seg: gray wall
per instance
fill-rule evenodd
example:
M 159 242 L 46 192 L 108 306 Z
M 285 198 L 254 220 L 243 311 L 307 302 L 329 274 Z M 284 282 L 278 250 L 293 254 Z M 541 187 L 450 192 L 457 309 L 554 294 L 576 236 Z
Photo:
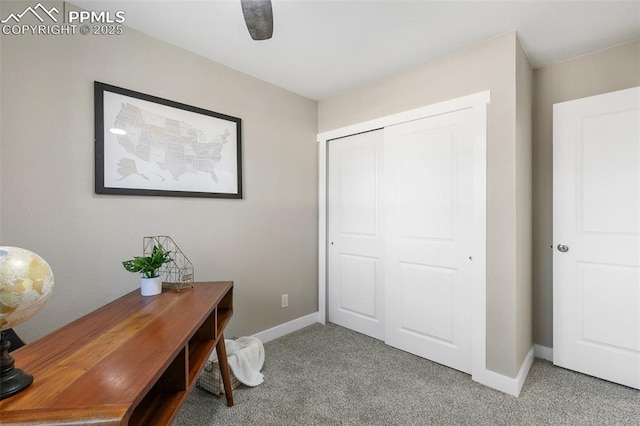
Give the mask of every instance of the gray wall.
M 3 111 L 1 99 L 3 94 L 2 87 L 2 66 L 3 62 L 2 57 L 2 42 L 3 38 L 0 34 L 0 246 L 3 240 L 2 235 L 2 225 L 1 227 L 2 219 L 2 162 L 2 139 L 3 117 Z M 0 3 L 0 15 L 2 12 L 2 6 Z
M 124 35 L 115 37 L 0 36 L 0 244 L 26 247 L 42 255 L 55 270 L 56 285 L 52 298 L 42 311 L 18 329 L 22 336 L 30 341 L 139 286 L 137 276 L 123 271 L 119 262 L 140 252 L 143 235 L 171 234 L 196 265 L 196 279 L 231 279 L 236 281 L 236 310 L 228 335 L 251 334 L 316 311 L 317 307 L 317 172 L 315 133 L 488 89 L 493 97 L 489 106 L 488 201 L 488 368 L 513 377 L 531 344 L 531 328 L 534 343 L 552 347 L 552 104 L 640 85 L 640 40 L 535 70 L 532 81 L 526 58 L 514 34 L 502 36 L 367 85 L 318 104 L 127 28 Z M 244 200 L 147 197 L 99 196 L 93 194 L 93 80 L 112 84 L 243 118 Z M 533 152 L 529 152 L 527 131 L 533 90 Z M 529 156 L 533 157 L 533 201 L 529 210 L 530 192 Z M 289 293 L 290 308 L 279 309 L 281 293 Z M 1 16 L 16 8 L 4 1 L 0 3 Z M 533 254 L 527 254 L 527 240 L 533 238 Z M 533 257 L 532 285 L 528 260 Z M 532 211 L 533 237 L 528 228 Z
M 1 244 L 23 247 L 36 252 L 48 261 L 56 275 L 54 293 L 44 309 L 17 329 L 28 342 L 140 286 L 138 275 L 125 272 L 120 262 L 141 253 L 143 236 L 170 234 L 195 265 L 196 280 L 235 280 L 235 312 L 226 335 L 237 336 L 258 332 L 317 311 L 317 102 L 297 95 L 225 67 L 127 28 L 121 36 L 1 36 L 1 109 Z M 94 195 L 94 123 L 93 84 L 95 80 L 242 118 L 245 199 L 241 200 Z M 280 309 L 280 294 L 289 293 L 289 308 Z M 14 9 L 3 2 L 2 12 Z
M 533 209 L 533 304 L 534 320 L 533 325 L 534 341 L 538 344 L 549 347 L 553 345 L 552 287 L 552 239 L 553 233 L 552 200 L 553 169 L 552 158 L 553 149 L 552 140 L 552 105 L 556 103 L 633 87 L 640 85 L 640 41 L 635 41 L 575 58 L 534 71 L 534 109 L 533 192 L 534 196 Z
M 325 131 L 469 94 L 486 90 L 491 90 L 491 102 L 488 109 L 487 242 L 487 368 L 513 378 L 522 364 L 517 355 L 517 345 L 531 347 L 530 328 L 523 337 L 518 335 L 524 333 L 517 327 L 519 319 L 516 285 L 519 269 L 530 270 L 530 256 L 517 254 L 526 246 L 526 233 L 520 233 L 521 239 L 518 245 L 518 230 L 528 227 L 526 215 L 517 216 L 516 208 L 525 206 L 524 201 L 519 202 L 516 195 L 517 169 L 522 164 L 526 165 L 526 153 L 517 162 L 516 137 L 516 53 L 518 42 L 514 32 L 473 46 L 460 52 L 412 68 L 319 103 L 319 132 Z M 526 329 L 531 320 L 529 307 L 520 321 L 521 329 Z M 528 280 L 521 280 L 523 293 L 527 291 Z M 523 135 L 522 143 L 525 150 L 527 143 Z
M 517 364 L 522 364 L 532 345 L 532 284 L 531 275 L 532 267 L 531 263 L 532 255 L 532 109 L 533 87 L 533 72 L 526 55 L 521 45 L 517 42 L 516 49 L 516 187 L 517 253 L 516 292 L 516 320 L 517 352 L 516 356 Z

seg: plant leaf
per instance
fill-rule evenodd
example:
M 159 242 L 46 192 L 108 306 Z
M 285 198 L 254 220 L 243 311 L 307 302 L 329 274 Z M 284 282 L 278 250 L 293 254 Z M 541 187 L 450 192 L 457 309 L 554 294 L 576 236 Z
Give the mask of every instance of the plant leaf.
M 143 275 L 148 278 L 152 278 L 158 275 L 158 269 L 165 263 L 172 261 L 171 257 L 169 255 L 171 251 L 164 252 L 160 246 L 154 245 L 151 256 L 143 257 L 137 256 L 130 260 L 121 262 L 125 269 L 130 272 L 142 272 Z

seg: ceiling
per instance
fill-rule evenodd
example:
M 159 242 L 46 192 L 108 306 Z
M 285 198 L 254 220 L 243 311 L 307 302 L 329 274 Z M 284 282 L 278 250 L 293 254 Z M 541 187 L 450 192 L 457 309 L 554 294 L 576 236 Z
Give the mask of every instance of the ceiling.
M 180 1 L 154 0 L 71 0 L 75 4 L 89 10 L 126 11 L 125 25 L 240 71 L 312 99 L 325 99 L 416 64 L 428 61 L 511 31 L 516 31 L 533 67 L 537 68 L 586 53 L 640 38 L 640 0 L 626 1 L 513 0 L 509 1 L 355 0 L 272 0 L 274 20 L 274 34 L 272 40 L 252 41 L 245 26 L 239 0 Z

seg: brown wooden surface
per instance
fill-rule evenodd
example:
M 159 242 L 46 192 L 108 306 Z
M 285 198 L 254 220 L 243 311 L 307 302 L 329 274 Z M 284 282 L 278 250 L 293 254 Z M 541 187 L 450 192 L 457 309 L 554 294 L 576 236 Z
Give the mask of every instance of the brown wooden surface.
M 194 284 L 193 289 L 181 292 L 166 291 L 156 296 L 142 297 L 138 289 L 44 337 L 13 352 L 17 367 L 34 376 L 34 383 L 23 392 L 0 402 L 0 423 L 26 423 L 37 418 L 37 423 L 76 424 L 91 420 L 99 424 L 127 424 L 130 416 L 132 424 L 169 424 L 192 387 L 209 354 L 218 343 L 232 314 L 232 282 L 203 282 Z
M 231 381 L 226 350 L 226 347 L 224 343 L 224 336 L 221 332 L 221 337 L 216 346 L 216 349 L 219 362 L 224 389 L 227 401 L 227 406 L 232 407 L 234 404 L 232 393 Z

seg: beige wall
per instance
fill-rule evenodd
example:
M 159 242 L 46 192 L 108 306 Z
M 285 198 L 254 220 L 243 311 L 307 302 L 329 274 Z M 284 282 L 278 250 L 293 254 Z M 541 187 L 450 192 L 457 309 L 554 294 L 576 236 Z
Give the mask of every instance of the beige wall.
M 491 102 L 488 108 L 487 243 L 487 367 L 491 370 L 514 378 L 520 366 L 516 353 L 517 330 L 516 300 L 517 262 L 516 165 L 516 52 L 517 40 L 514 32 L 476 45 L 454 54 L 417 66 L 344 94 L 319 103 L 319 132 L 326 131 L 340 127 L 485 90 L 491 90 Z M 523 329 L 527 321 L 521 321 Z
M 122 269 L 121 261 L 141 253 L 143 236 L 170 234 L 195 265 L 196 280 L 235 280 L 235 312 L 227 333 L 229 337 L 258 332 L 317 311 L 317 103 L 230 69 L 127 28 L 121 36 L 2 36 L 2 55 L 1 214 L 2 245 L 13 245 L 33 250 L 49 262 L 56 276 L 53 295 L 43 310 L 17 329 L 23 338 L 30 341 L 140 286 L 139 277 Z M 242 118 L 244 200 L 95 195 L 93 190 L 94 160 L 93 80 L 96 80 Z M 289 293 L 289 308 L 280 309 L 280 294 Z M 11 8 L 3 1 L 2 12 Z
M 552 197 L 553 172 L 552 155 L 552 105 L 556 103 L 628 88 L 640 85 L 640 41 L 635 41 L 582 56 L 536 70 L 534 74 L 534 124 L 533 139 L 534 143 L 533 156 L 533 224 L 534 228 L 533 247 L 533 310 L 534 314 L 533 333 L 535 343 L 549 347 L 553 346 L 552 285 L 552 266 L 553 242 Z
M 1 194 L 2 188 L 2 131 L 3 115 L 2 102 L 0 102 L 0 224 L 2 223 L 2 198 Z M 0 36 L 0 101 L 2 98 L 2 62 L 2 41 L 4 37 Z M 0 225 L 0 246 L 3 242 L 2 233 L 2 226 Z M 2 12 L 2 8 L 0 4 L 0 15 Z
M 47 306 L 18 330 L 29 341 L 139 286 L 137 277 L 124 271 L 119 262 L 140 252 L 143 235 L 170 234 L 196 265 L 196 279 L 235 279 L 236 310 L 227 335 L 251 334 L 316 311 L 317 307 L 317 161 L 315 133 L 489 89 L 492 99 L 488 109 L 487 324 L 487 368 L 513 378 L 533 342 L 552 347 L 552 104 L 640 85 L 640 40 L 562 62 L 533 72 L 514 33 L 501 36 L 432 62 L 417 66 L 318 104 L 127 28 L 124 35 L 115 37 L 80 36 L 0 36 L 0 244 L 26 247 L 42 255 L 54 269 L 57 285 Z M 244 200 L 108 196 L 93 194 L 93 80 L 97 80 L 243 118 Z M 281 293 L 289 293 L 290 308 L 279 309 Z M 1 16 L 14 9 L 8 1 L 0 3 Z M 533 152 L 528 131 L 533 126 Z
M 532 111 L 533 85 L 533 72 L 526 55 L 521 45 L 517 42 L 516 49 L 516 155 L 517 235 L 517 243 L 516 302 L 516 324 L 517 348 L 516 361 L 517 365 L 522 364 L 532 345 L 532 289 L 531 282 L 532 260 Z

